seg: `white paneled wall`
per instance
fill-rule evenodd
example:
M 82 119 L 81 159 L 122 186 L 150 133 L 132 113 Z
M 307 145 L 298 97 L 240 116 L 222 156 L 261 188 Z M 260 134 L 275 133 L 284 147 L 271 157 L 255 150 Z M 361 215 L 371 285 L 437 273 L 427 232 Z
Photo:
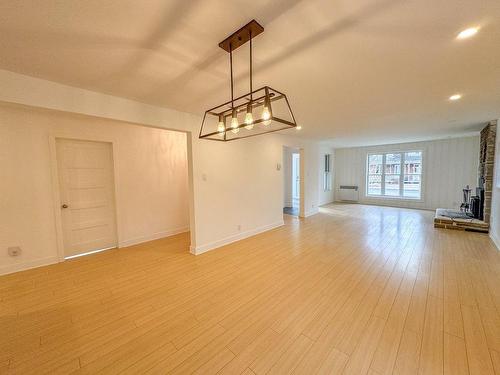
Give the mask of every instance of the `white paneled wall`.
M 363 147 L 335 150 L 335 196 L 337 200 L 339 196 L 338 190 L 340 185 L 358 185 L 360 189 L 360 203 L 386 205 L 402 207 L 427 209 L 444 208 L 455 208 L 459 206 L 462 200 L 462 188 L 468 184 L 473 190 L 477 186 L 479 155 L 479 136 L 466 137 L 432 141 Z M 418 201 L 387 198 L 366 197 L 366 158 L 368 153 L 398 151 L 406 151 L 409 150 L 423 150 L 423 186 L 422 199 Z

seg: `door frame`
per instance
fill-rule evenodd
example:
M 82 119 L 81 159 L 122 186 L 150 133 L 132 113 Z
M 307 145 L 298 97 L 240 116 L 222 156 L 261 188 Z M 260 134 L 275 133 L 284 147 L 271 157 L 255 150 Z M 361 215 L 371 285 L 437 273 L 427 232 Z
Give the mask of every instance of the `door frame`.
M 300 205 L 300 194 L 301 190 L 300 187 L 301 175 L 300 171 L 301 167 L 300 162 L 300 150 L 297 150 L 297 152 L 292 152 L 291 157 L 292 155 L 292 161 L 291 165 L 292 173 L 292 200 L 294 199 L 298 199 Z M 294 191 L 298 191 L 298 197 L 296 194 L 294 197 Z M 297 178 L 293 177 L 298 177 L 298 180 Z
M 299 217 L 304 218 L 308 215 L 307 214 L 305 208 L 305 181 L 306 171 L 305 156 L 305 152 L 304 148 L 299 148 L 299 173 L 300 189 L 299 194 L 300 198 L 300 202 Z
M 54 215 L 55 223 L 58 260 L 61 262 L 65 260 L 62 217 L 60 205 L 61 205 L 60 195 L 59 173 L 58 169 L 56 141 L 58 139 L 74 141 L 82 141 L 108 143 L 111 144 L 113 174 L 115 218 L 116 226 L 117 240 L 116 247 L 119 248 L 122 241 L 121 235 L 122 231 L 122 225 L 119 214 L 120 210 L 117 199 L 119 192 L 117 181 L 119 176 L 118 171 L 118 155 L 119 144 L 117 140 L 112 138 L 97 136 L 79 136 L 71 134 L 62 134 L 49 134 L 50 165 L 51 173 L 52 188 Z
M 298 217 L 303 218 L 309 216 L 305 209 L 305 201 L 306 197 L 305 190 L 306 184 L 305 179 L 306 173 L 305 148 L 291 144 L 285 143 L 282 146 L 282 153 L 283 165 L 285 162 L 284 158 L 285 154 L 287 148 L 291 150 L 290 156 L 291 156 L 290 164 L 290 168 L 293 168 L 293 158 L 292 154 L 295 153 L 299 154 L 299 213 Z M 282 195 L 284 192 L 284 184 L 290 183 L 285 181 L 285 178 L 282 178 L 282 189 L 281 187 Z M 282 202 L 285 200 L 282 196 Z

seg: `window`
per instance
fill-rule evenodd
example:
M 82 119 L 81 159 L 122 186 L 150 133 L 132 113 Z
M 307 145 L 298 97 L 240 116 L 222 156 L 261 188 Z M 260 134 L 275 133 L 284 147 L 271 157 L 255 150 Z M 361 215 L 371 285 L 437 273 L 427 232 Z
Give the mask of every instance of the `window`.
M 331 162 L 330 164 L 331 159 L 331 155 L 329 154 L 325 154 L 324 157 L 324 174 L 323 179 L 324 191 L 330 191 L 331 189 Z
M 366 194 L 369 196 L 383 196 L 407 199 L 421 199 L 422 170 L 422 151 L 411 151 L 409 152 L 399 152 L 379 154 L 369 154 L 367 157 L 367 187 Z

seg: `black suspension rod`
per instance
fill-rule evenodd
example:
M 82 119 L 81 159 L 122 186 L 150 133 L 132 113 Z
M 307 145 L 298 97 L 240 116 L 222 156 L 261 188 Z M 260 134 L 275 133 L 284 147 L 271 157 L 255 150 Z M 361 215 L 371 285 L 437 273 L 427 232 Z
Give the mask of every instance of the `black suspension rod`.
M 249 32 L 250 52 L 250 101 L 252 101 L 253 97 L 253 93 L 252 95 L 253 89 L 253 70 L 252 61 L 253 63 L 252 54 L 252 31 L 250 28 Z
M 232 46 L 230 43 L 230 70 L 231 88 L 231 107 L 233 110 L 234 106 L 234 102 L 233 83 L 233 71 L 232 52 Z

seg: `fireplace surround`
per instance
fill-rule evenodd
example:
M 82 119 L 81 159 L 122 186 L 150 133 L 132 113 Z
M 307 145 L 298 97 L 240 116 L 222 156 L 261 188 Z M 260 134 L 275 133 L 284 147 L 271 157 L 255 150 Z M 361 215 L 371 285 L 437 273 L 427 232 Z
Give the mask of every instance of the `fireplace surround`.
M 483 219 L 486 223 L 490 223 L 491 209 L 493 185 L 494 166 L 495 158 L 495 148 L 497 125 L 497 121 L 495 120 L 488 123 L 488 125 L 481 131 L 480 138 L 480 145 L 479 176 L 479 187 L 482 187 L 484 190 Z
M 485 128 L 480 132 L 480 148 L 478 178 L 478 185 L 474 199 L 473 207 L 474 211 L 478 213 L 478 217 L 483 219 L 481 220 L 473 217 L 471 212 L 467 212 L 438 208 L 434 220 L 434 227 L 437 228 L 473 231 L 487 233 L 490 227 L 493 184 L 495 157 L 495 145 L 496 141 L 497 119 L 489 122 Z M 465 190 L 470 193 L 468 186 Z M 478 203 L 481 207 L 475 207 Z

